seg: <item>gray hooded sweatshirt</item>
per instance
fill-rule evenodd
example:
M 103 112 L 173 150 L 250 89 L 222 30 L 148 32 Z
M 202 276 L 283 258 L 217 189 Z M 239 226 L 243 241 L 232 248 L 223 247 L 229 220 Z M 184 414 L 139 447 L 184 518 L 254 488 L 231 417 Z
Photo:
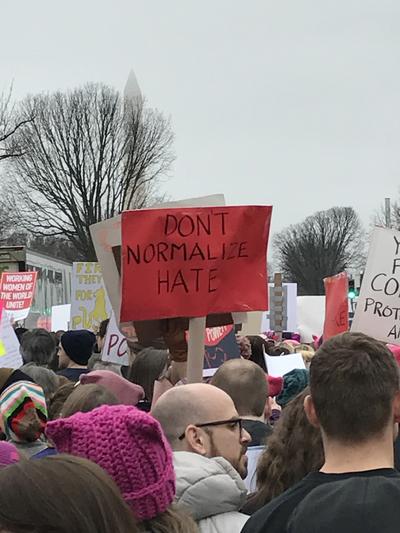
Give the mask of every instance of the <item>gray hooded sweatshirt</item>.
M 221 457 L 210 459 L 194 453 L 186 452 L 174 452 L 174 464 L 177 484 L 176 497 L 176 503 L 190 513 L 198 524 L 201 533 L 239 533 L 249 517 L 238 511 L 246 501 L 247 491 L 243 481 L 230 463 Z

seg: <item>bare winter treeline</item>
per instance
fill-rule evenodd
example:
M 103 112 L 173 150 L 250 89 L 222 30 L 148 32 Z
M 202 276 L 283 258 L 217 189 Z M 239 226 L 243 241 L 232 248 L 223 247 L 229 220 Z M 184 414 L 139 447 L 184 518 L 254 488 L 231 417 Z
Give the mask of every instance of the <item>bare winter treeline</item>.
M 318 212 L 308 217 L 301 223 L 293 225 L 276 235 L 274 239 L 274 248 L 278 265 L 286 281 L 298 283 L 298 293 L 305 295 L 319 295 L 324 294 L 324 288 L 323 279 L 348 269 L 361 267 L 364 257 L 364 237 L 362 227 L 358 216 L 352 207 L 335 207 L 328 210 Z
M 58 237 L 70 244 L 80 258 L 95 260 L 95 253 L 89 231 L 90 225 L 118 214 L 125 208 L 143 208 L 159 195 L 160 180 L 167 174 L 174 157 L 172 152 L 173 136 L 169 121 L 159 112 L 147 107 L 142 99 L 126 100 L 115 89 L 99 84 L 89 84 L 68 93 L 42 94 L 26 98 L 17 108 L 22 125 L 8 138 L 4 139 L 5 152 L 10 151 L 13 146 L 18 147 L 18 157 L 10 158 L 7 168 L 7 193 L 3 200 L 3 213 L 12 216 L 22 230 L 36 237 Z

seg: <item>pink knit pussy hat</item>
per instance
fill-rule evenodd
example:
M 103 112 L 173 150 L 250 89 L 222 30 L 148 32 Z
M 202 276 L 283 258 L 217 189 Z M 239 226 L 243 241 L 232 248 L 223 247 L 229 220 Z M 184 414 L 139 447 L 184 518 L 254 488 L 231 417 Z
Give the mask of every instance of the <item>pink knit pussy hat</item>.
M 89 459 L 103 468 L 116 482 L 125 500 L 131 507 L 135 516 L 140 520 L 152 519 L 167 510 L 175 496 L 175 477 L 171 449 L 158 422 L 150 415 L 132 406 L 119 405 L 115 406 L 104 405 L 90 412 L 84 413 L 79 412 L 68 418 L 55 420 L 47 424 L 46 434 L 54 443 L 58 451 Z
M 143 388 L 139 385 L 133 383 L 111 371 L 105 370 L 97 370 L 80 376 L 80 384 L 97 384 L 102 386 L 114 394 L 120 404 L 129 405 L 137 405 L 140 400 L 144 399 L 145 394 Z
M 18 450 L 15 445 L 9 442 L 5 441 L 0 441 L 0 468 L 19 462 L 20 458 L 21 458 Z

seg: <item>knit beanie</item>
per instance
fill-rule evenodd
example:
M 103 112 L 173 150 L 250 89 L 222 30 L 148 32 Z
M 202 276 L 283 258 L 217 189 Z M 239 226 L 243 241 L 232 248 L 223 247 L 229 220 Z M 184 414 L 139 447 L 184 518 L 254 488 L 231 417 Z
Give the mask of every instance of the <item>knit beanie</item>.
M 283 389 L 276 399 L 277 403 L 282 407 L 286 406 L 289 402 L 291 400 L 299 394 L 308 386 L 309 382 L 309 372 L 304 369 L 294 369 L 288 373 L 283 376 Z
M 60 453 L 67 453 L 88 459 L 102 467 L 116 482 L 125 500 L 130 506 L 135 516 L 142 521 L 151 519 L 166 511 L 175 498 L 175 476 L 170 445 L 167 441 L 158 422 L 152 416 L 133 407 L 124 405 L 112 406 L 105 405 L 86 413 L 77 413 L 66 419 L 59 419 L 48 423 L 46 433 Z
M 87 330 L 70 330 L 63 334 L 60 341 L 63 348 L 68 357 L 77 364 L 84 366 L 87 364 L 92 354 L 96 339 L 95 334 Z
M 19 381 L 28 381 L 34 382 L 31 378 L 21 371 L 17 369 L 17 370 L 10 368 L 0 368 L 0 394 L 7 388 L 12 384 Z
M 43 390 L 40 386 L 34 383 L 26 381 L 21 381 L 14 383 L 4 390 L 0 396 L 0 415 L 2 419 L 5 434 L 7 438 L 16 442 L 33 442 L 39 439 L 43 432 L 47 421 L 47 410 L 45 398 Z
M 111 371 L 105 370 L 97 370 L 80 376 L 80 384 L 97 384 L 102 386 L 114 394 L 120 404 L 127 405 L 137 405 L 140 400 L 144 399 L 145 394 L 143 388 L 139 385 L 133 383 Z
M 17 448 L 12 443 L 5 441 L 0 441 L 0 468 L 19 462 L 20 458 L 21 458 Z
M 268 375 L 266 375 L 268 386 L 269 396 L 273 398 L 279 395 L 283 389 L 283 385 L 284 381 L 282 377 L 275 377 Z

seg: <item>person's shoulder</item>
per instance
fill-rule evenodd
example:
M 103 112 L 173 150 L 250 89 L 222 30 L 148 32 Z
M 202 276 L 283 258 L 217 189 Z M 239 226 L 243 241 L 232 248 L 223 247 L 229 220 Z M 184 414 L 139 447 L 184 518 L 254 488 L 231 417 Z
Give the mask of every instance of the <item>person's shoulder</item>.
M 285 531 L 286 524 L 292 512 L 303 498 L 317 485 L 312 475 L 309 475 L 294 486 L 275 498 L 252 515 L 243 528 L 243 533 L 262 533 L 265 529 L 269 533 L 276 533 Z
M 233 511 L 214 515 L 203 519 L 198 522 L 200 533 L 207 533 L 211 532 L 215 533 L 240 533 L 244 525 L 245 525 L 249 518 L 248 516 L 239 512 Z
M 68 368 L 57 371 L 57 375 L 60 375 L 65 377 L 71 381 L 78 381 L 80 377 L 81 374 L 86 374 L 90 372 L 90 370 L 88 369 L 76 368 Z

